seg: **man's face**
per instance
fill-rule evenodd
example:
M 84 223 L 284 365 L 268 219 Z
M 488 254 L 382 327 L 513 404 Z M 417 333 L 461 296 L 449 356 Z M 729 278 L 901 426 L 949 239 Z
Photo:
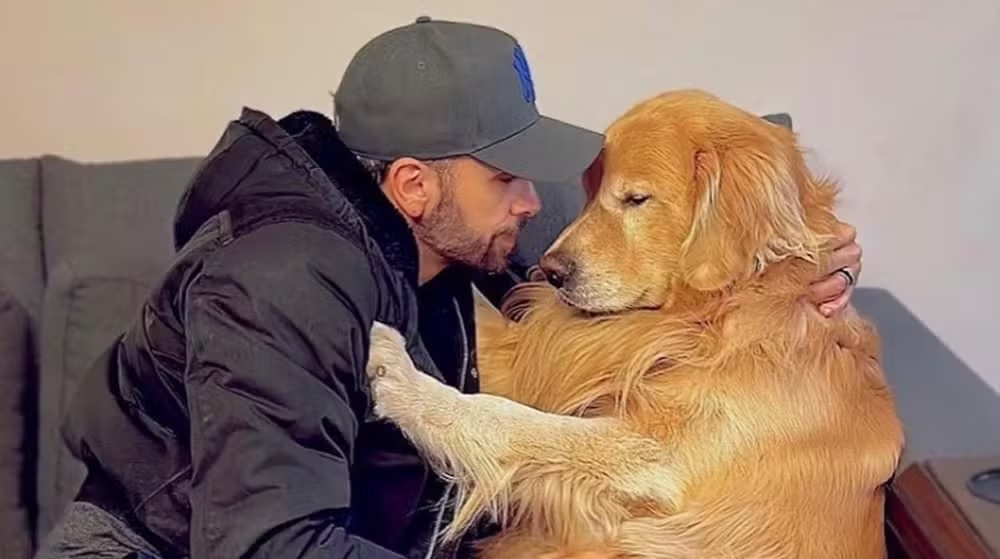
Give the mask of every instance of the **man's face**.
M 499 272 L 507 268 L 507 260 L 516 245 L 518 232 L 526 220 L 536 215 L 540 209 L 540 201 L 531 182 L 505 173 L 470 157 L 460 157 L 449 161 L 447 165 L 431 166 L 437 175 L 439 194 L 420 219 L 413 222 L 413 230 L 418 239 L 446 260 L 491 272 Z

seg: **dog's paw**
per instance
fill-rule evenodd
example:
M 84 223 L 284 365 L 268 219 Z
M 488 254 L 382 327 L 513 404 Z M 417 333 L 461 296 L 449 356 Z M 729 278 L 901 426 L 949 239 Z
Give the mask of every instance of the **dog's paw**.
M 406 350 L 405 339 L 396 329 L 375 321 L 370 332 L 370 352 L 366 368 L 366 372 L 370 380 L 374 399 L 376 416 L 398 421 L 409 407 L 420 375 Z
M 370 352 L 366 370 L 370 379 L 374 380 L 385 377 L 389 374 L 390 370 L 397 370 L 407 367 L 413 368 L 413 364 L 407 352 L 405 339 L 399 331 L 392 327 L 376 321 L 372 326 L 370 333 Z

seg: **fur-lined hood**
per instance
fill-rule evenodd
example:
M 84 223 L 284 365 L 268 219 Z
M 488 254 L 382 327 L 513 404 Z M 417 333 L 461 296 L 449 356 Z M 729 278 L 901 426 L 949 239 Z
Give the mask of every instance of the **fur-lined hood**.
M 178 249 L 189 241 L 205 222 L 220 211 L 267 200 L 276 202 L 281 199 L 306 199 L 317 203 L 358 232 L 364 231 L 375 240 L 391 265 L 416 284 L 418 255 L 416 242 L 406 223 L 339 137 L 330 119 L 320 113 L 309 111 L 296 111 L 276 122 L 266 114 L 245 107 L 239 119 L 231 122 L 213 151 L 203 160 L 179 203 L 174 224 L 174 243 Z M 272 180 L 277 174 L 287 178 L 290 172 L 301 177 L 300 181 Z

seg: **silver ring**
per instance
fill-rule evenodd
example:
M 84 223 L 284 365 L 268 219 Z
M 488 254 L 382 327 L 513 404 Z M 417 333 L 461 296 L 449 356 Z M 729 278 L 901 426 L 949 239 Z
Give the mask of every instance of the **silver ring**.
M 847 283 L 847 287 L 851 287 L 855 285 L 857 280 L 854 274 L 848 268 L 844 267 L 844 268 L 837 269 L 835 273 L 839 273 L 843 275 Z

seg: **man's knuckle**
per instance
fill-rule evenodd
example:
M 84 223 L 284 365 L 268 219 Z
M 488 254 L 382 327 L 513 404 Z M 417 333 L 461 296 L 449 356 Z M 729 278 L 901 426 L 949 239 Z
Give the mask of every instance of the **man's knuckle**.
M 846 285 L 843 275 L 838 273 L 836 276 L 831 279 L 828 289 L 824 293 L 826 300 L 830 300 L 835 298 L 842 292 Z
M 819 300 L 823 301 L 828 300 L 834 296 L 839 289 L 836 278 L 831 280 L 828 280 L 817 286 L 815 292 Z

